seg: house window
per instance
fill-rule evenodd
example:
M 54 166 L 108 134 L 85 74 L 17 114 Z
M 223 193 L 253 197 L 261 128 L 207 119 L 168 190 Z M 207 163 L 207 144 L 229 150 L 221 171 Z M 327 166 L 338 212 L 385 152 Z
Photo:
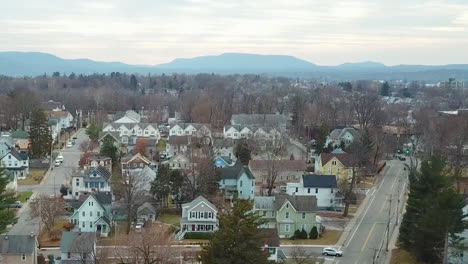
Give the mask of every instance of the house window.
M 285 224 L 285 232 L 290 232 L 290 225 L 289 224 Z
M 204 212 L 204 218 L 207 219 L 208 219 L 208 212 Z
M 310 193 L 310 189 L 309 187 L 307 192 Z
M 265 217 L 267 212 L 265 211 L 263 211 L 263 216 Z
M 330 199 L 330 204 L 333 204 L 333 199 Z
M 296 187 L 295 190 L 296 194 L 298 191 L 298 187 Z
M 98 211 L 97 214 L 98 217 L 100 217 L 100 211 Z
M 336 165 L 338 163 L 336 161 L 332 161 L 332 165 Z
M 82 224 L 82 228 L 85 228 L 85 222 L 83 220 Z
M 286 212 L 285 218 L 288 219 L 289 217 L 289 212 Z
M 26 260 L 26 255 L 24 254 L 22 254 L 21 258 L 23 261 Z
M 241 189 L 243 185 L 243 181 L 241 179 L 240 184 Z
M 289 208 L 289 204 L 290 203 L 286 204 L 286 208 Z
M 340 168 L 337 168 L 337 172 L 339 173 L 340 172 Z
M 92 221 L 90 221 L 90 228 L 94 227 L 93 226 Z
M 92 217 L 92 211 L 90 211 L 90 217 Z
M 85 217 L 85 211 L 83 211 L 82 214 L 83 217 Z
M 272 218 L 273 217 L 275 217 L 275 212 L 273 210 L 271 213 Z
M 305 219 L 306 215 L 306 213 L 302 213 L 302 219 Z
M 76 186 L 79 186 L 79 179 L 76 179 Z
M 71 257 L 71 253 L 69 251 L 67 254 L 67 258 L 70 259 Z
M 334 193 L 334 189 L 332 187 L 331 189 L 331 193 L 333 194 Z
M 318 188 L 316 188 L 315 191 L 315 193 L 318 193 Z

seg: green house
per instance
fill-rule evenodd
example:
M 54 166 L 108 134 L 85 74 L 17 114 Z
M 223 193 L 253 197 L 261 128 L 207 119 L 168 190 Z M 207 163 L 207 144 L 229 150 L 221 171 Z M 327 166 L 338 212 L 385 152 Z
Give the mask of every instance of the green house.
M 285 238 L 292 237 L 295 231 L 304 229 L 308 234 L 314 226 L 319 226 L 316 220 L 317 204 L 316 196 L 306 196 L 282 194 L 274 196 L 256 196 L 254 199 L 254 210 L 266 221 L 260 228 L 276 228 L 280 238 Z

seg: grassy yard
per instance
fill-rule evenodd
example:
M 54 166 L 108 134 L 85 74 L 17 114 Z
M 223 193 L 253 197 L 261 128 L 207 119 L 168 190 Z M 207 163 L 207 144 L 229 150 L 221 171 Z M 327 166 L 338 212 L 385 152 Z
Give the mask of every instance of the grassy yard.
M 39 243 L 41 247 L 60 247 L 61 239 L 56 240 L 52 240 L 49 235 L 49 234 L 45 228 L 43 228 L 39 236 Z M 52 230 L 57 229 L 61 230 L 63 232 L 67 231 L 64 229 L 63 225 L 69 222 L 66 220 L 58 220 L 60 221 L 56 221 L 55 225 L 52 228 Z
M 158 152 L 162 152 L 166 151 L 166 147 L 167 141 L 164 139 L 160 139 L 157 146 L 157 150 Z
M 283 244 L 298 244 L 319 245 L 335 245 L 338 241 L 342 233 L 342 231 L 338 230 L 326 230 L 319 239 L 298 239 L 294 240 L 288 239 L 281 239 L 280 243 Z
M 176 226 L 177 227 L 181 226 L 180 225 L 180 220 L 181 216 L 180 215 L 168 214 L 161 214 L 158 220 L 164 223 Z
M 30 198 L 33 193 L 32 191 L 27 191 L 23 192 L 20 192 L 17 196 L 17 200 L 22 202 L 23 203 L 24 203 Z
M 391 262 L 389 263 L 394 264 L 419 264 L 415 257 L 405 250 L 401 249 L 395 249 L 393 250 L 392 251 Z
M 44 176 L 47 170 L 45 169 L 30 169 L 29 174 L 25 179 L 18 180 L 18 184 L 21 185 L 38 185 Z

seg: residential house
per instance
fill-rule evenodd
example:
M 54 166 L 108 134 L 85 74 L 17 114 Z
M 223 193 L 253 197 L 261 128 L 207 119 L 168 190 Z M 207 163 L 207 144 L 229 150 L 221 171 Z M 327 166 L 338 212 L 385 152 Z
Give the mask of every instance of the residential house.
M 315 173 L 319 174 L 332 175 L 336 175 L 338 178 L 338 180 L 344 180 L 351 179 L 353 174 L 353 169 L 356 166 L 352 155 L 347 153 L 321 153 L 319 157 L 315 160 Z
M 11 132 L 11 136 L 14 142 L 14 146 L 21 152 L 27 152 L 29 149 L 30 141 L 29 137 L 29 133 L 26 131 L 16 130 L 18 131 L 13 131 Z
M 300 177 L 306 172 L 307 168 L 307 164 L 305 160 L 281 160 L 271 159 L 269 160 L 251 160 L 249 163 L 249 168 L 254 176 L 256 181 L 256 194 L 260 193 L 264 194 L 267 188 L 267 184 L 269 179 L 276 177 L 273 193 L 278 193 L 286 190 L 286 183 L 297 183 L 300 181 Z
M 327 146 L 330 144 L 336 147 L 340 147 L 342 143 L 340 142 L 344 142 L 343 143 L 346 147 L 352 144 L 355 140 L 359 139 L 360 135 L 359 131 L 356 128 L 352 127 L 346 127 L 344 128 L 338 128 L 333 130 L 327 137 L 325 144 Z
M 236 159 L 234 151 L 235 143 L 233 140 L 227 139 L 218 138 L 213 140 L 213 151 L 216 156 L 224 157 L 228 157 L 233 160 L 235 160 Z
M 226 198 L 231 199 L 236 196 L 241 199 L 253 199 L 254 195 L 255 183 L 255 179 L 249 168 L 245 166 L 243 166 L 239 158 L 234 165 L 230 167 L 225 167 L 221 169 L 221 179 L 219 183 L 219 188 L 224 194 Z
M 156 172 L 157 170 L 157 164 L 146 157 L 140 153 L 131 156 L 125 157 L 121 159 L 121 165 L 122 175 L 126 175 L 129 173 L 135 172 L 139 172 L 143 170 L 147 167 L 152 170 Z
M 111 192 L 111 185 L 110 181 L 111 177 L 111 173 L 104 167 L 99 165 L 99 166 L 90 168 L 86 170 L 75 170 L 72 175 L 71 180 L 71 198 L 78 199 L 81 195 L 90 193 L 101 192 Z
M 29 158 L 27 154 L 18 152 L 15 148 L 11 147 L 6 155 L 0 156 L 0 167 L 4 168 L 8 172 L 18 179 L 25 179 L 29 172 Z
M 52 141 L 53 143 L 57 143 L 59 139 L 60 133 L 62 128 L 61 127 L 59 118 L 49 117 L 48 121 L 48 124 L 51 134 Z
M 128 141 L 124 141 L 124 138 L 120 137 L 119 132 L 100 132 L 99 134 L 99 138 L 98 140 L 100 144 L 101 147 L 106 140 L 110 140 L 114 145 L 117 149 L 119 151 L 123 150 L 122 149 L 122 144 L 128 144 Z
M 295 231 L 297 230 L 301 231 L 303 229 L 309 233 L 315 225 L 317 226 L 316 212 L 318 212 L 316 196 L 291 195 L 283 194 L 278 194 L 274 196 L 256 196 L 254 199 L 254 211 L 258 212 L 265 222 L 260 228 L 277 228 L 280 237 L 283 238 L 293 237 Z
M 231 125 L 241 125 L 245 126 L 252 125 L 259 125 L 272 127 L 276 127 L 284 129 L 287 129 L 287 125 L 288 121 L 286 116 L 281 114 L 236 114 L 232 116 L 230 121 Z
M 41 108 L 45 110 L 46 111 L 62 111 L 66 109 L 65 106 L 65 105 L 60 102 L 55 102 L 54 100 L 50 100 L 46 102 L 41 102 Z
M 0 236 L 0 263 L 22 263 L 37 264 L 37 253 L 39 244 L 34 234 L 28 235 L 16 235 L 4 234 Z
M 84 263 L 89 264 L 94 263 L 97 257 L 96 244 L 97 240 L 96 233 L 92 232 L 63 232 L 61 240 L 60 249 L 61 257 L 60 264 L 79 264 Z
M 151 203 L 147 202 L 144 202 L 137 210 L 137 218 L 139 219 L 143 219 L 143 220 L 152 222 L 155 221 L 157 213 L 156 209 Z
M 224 138 L 234 139 L 249 138 L 253 137 L 260 139 L 274 140 L 281 137 L 285 133 L 287 129 L 287 118 L 285 115 L 277 114 L 238 114 L 236 115 L 232 115 L 230 125 L 225 126 L 223 130 Z
M 124 112 L 119 112 L 114 116 L 114 120 L 113 123 L 140 123 L 141 119 L 141 118 L 140 114 L 132 110 L 128 110 Z
M 105 168 L 110 172 L 112 171 L 112 159 L 108 157 L 104 156 L 102 156 L 98 153 L 90 153 L 90 155 L 84 157 L 82 167 L 86 170 L 90 169 L 91 168 L 96 168 L 99 166 L 101 166 Z
M 183 170 L 188 170 L 192 169 L 192 163 L 185 155 L 181 154 L 177 154 L 177 155 L 168 160 L 163 162 L 163 164 L 169 166 L 170 169 L 174 169 L 174 170 L 178 169 Z
M 206 137 L 211 138 L 211 126 L 210 124 L 188 123 L 175 123 L 170 126 L 169 132 L 169 136 L 183 136 L 183 135 L 202 138 Z
M 182 204 L 182 216 L 180 224 L 181 231 L 192 232 L 212 232 L 217 231 L 219 227 L 217 213 L 217 209 L 215 205 L 202 196 L 198 196 L 197 198 L 192 201 L 188 203 Z
M 259 230 L 260 235 L 263 239 L 262 240 L 262 249 L 266 255 L 267 254 L 269 255 L 268 259 L 269 261 L 278 262 L 282 260 L 282 257 L 279 255 L 283 255 L 280 249 L 280 241 L 278 233 L 278 230 L 275 228 L 263 228 Z
M 300 183 L 287 183 L 287 194 L 294 195 L 315 196 L 317 200 L 317 206 L 321 209 L 338 209 L 342 207 L 342 198 L 339 192 L 337 181 L 337 177 L 334 175 L 323 175 L 309 174 L 301 177 Z
M 188 151 L 190 147 L 192 140 L 193 139 L 189 136 L 169 136 L 169 139 L 167 144 L 166 145 L 166 152 L 169 157 L 173 157 L 177 155 L 178 154 L 187 154 Z
M 161 138 L 157 123 L 119 123 L 113 122 L 115 123 L 104 123 L 102 131 L 105 132 L 118 132 L 118 135 L 123 138 L 122 144 L 123 143 L 135 142 L 137 137 L 148 138 L 152 138 L 159 142 L 160 138 Z
M 95 232 L 102 237 L 107 237 L 111 229 L 113 217 L 112 216 L 111 209 L 112 195 L 108 193 L 93 193 L 88 196 L 80 197 L 80 200 L 84 200 L 69 218 L 69 221 L 75 224 L 74 231 L 85 232 Z
M 57 121 L 57 125 L 60 129 L 64 129 L 75 126 L 74 125 L 73 121 L 73 117 L 70 112 L 66 111 L 51 111 L 47 112 L 49 119 L 55 120 Z

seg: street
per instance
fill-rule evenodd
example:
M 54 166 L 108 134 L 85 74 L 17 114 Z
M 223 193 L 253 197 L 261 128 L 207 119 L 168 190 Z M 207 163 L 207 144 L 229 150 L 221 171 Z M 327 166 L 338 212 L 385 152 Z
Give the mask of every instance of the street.
M 60 195 L 60 186 L 67 183 L 71 179 L 72 171 L 78 167 L 78 162 L 80 158 L 81 152 L 79 148 L 80 143 L 88 139 L 84 129 L 80 129 L 76 134 L 77 137 L 76 144 L 69 148 L 64 148 L 60 153 L 63 155 L 64 159 L 63 163 L 58 167 L 54 167 L 53 170 L 47 172 L 40 185 L 28 185 L 18 186 L 18 192 L 28 191 L 32 191 L 35 193 L 30 197 L 33 198 L 41 194 L 56 195 Z M 9 234 L 29 234 L 32 232 L 37 234 L 39 227 L 39 219 L 31 219 L 30 212 L 29 203 L 25 203 L 22 208 L 18 212 L 18 221 L 9 232 Z

